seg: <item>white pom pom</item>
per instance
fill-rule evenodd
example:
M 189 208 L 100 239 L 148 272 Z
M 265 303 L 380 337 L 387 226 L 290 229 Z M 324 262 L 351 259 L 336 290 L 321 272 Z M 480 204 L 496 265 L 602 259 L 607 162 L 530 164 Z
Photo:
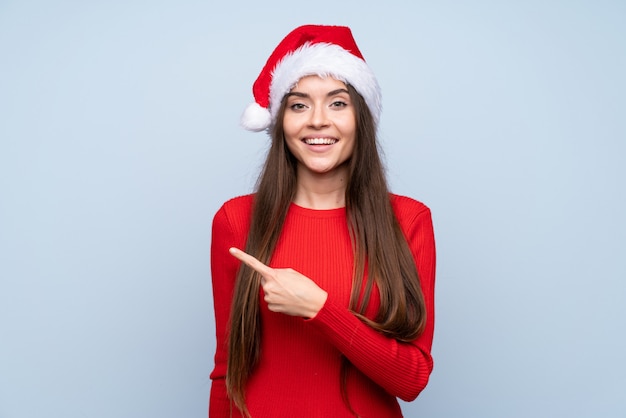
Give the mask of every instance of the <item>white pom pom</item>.
M 258 132 L 267 129 L 271 124 L 271 117 L 270 113 L 267 109 L 262 107 L 255 102 L 248 105 L 245 110 L 241 118 L 240 125 L 247 130 Z

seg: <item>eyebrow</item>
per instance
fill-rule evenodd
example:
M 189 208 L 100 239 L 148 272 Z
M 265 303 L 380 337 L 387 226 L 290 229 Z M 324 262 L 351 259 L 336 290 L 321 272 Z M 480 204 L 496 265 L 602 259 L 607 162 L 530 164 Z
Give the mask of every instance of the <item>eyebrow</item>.
M 294 96 L 303 98 L 307 98 L 310 97 L 309 94 L 295 91 L 297 92 L 290 92 L 285 95 L 285 97 Z M 329 97 L 334 96 L 341 93 L 345 93 L 349 94 L 348 90 L 341 88 L 329 92 L 326 96 Z

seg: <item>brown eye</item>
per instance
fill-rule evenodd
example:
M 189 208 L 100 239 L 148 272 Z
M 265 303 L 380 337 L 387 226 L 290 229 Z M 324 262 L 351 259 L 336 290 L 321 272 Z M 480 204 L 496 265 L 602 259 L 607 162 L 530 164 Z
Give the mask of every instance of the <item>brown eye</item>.
M 305 105 L 301 103 L 295 103 L 291 105 L 288 107 L 292 110 L 303 110 L 305 107 Z

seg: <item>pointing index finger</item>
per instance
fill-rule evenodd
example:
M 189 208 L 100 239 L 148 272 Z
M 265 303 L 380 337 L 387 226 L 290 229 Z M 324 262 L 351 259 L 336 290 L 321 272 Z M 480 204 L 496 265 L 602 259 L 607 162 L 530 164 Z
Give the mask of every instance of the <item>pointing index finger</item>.
M 270 273 L 272 269 L 254 257 L 235 247 L 231 247 L 229 250 L 230 254 L 253 269 L 254 270 L 263 275 Z

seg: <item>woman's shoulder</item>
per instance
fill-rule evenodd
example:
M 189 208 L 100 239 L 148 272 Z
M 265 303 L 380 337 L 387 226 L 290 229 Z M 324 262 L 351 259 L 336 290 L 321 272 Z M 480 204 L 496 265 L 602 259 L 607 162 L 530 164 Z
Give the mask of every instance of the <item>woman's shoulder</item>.
M 401 214 L 410 213 L 414 215 L 417 215 L 424 212 L 430 212 L 430 208 L 422 202 L 410 197 L 396 194 L 390 193 L 390 198 L 392 206 L 398 217 Z
M 222 204 L 222 205 L 215 215 L 215 220 L 222 219 L 224 218 L 230 220 L 248 220 L 251 216 L 254 199 L 254 194 L 249 194 L 231 198 Z
M 416 232 L 432 231 L 432 217 L 430 209 L 422 202 L 406 196 L 391 194 L 390 197 L 392 207 L 401 228 L 407 235 L 411 235 Z
M 223 204 L 221 208 L 229 211 L 247 211 L 251 210 L 253 203 L 255 194 L 246 194 L 248 195 L 243 195 L 231 198 L 225 202 Z

